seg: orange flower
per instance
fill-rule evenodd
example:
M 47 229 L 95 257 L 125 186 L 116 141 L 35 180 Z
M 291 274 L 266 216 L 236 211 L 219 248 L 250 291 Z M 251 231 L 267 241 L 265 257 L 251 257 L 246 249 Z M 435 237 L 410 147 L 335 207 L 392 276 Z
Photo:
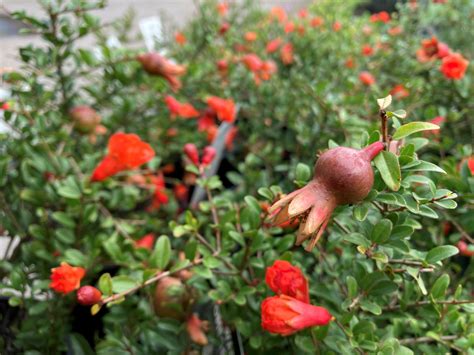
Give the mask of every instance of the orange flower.
M 229 4 L 226 2 L 222 2 L 217 4 L 217 10 L 220 16 L 225 16 L 228 12 L 229 8 Z
M 269 42 L 268 43 L 266 47 L 266 52 L 270 54 L 276 52 L 281 45 L 282 44 L 282 40 L 279 36 L 278 38 L 274 39 Z
M 403 31 L 402 27 L 400 26 L 395 26 L 388 29 L 387 32 L 389 35 L 394 36 L 400 35 Z
M 255 54 L 251 53 L 246 55 L 242 57 L 241 61 L 247 68 L 248 69 L 253 72 L 258 72 L 261 68 L 262 64 L 262 60 Z
M 397 99 L 401 99 L 405 98 L 409 96 L 409 91 L 401 84 L 397 84 L 399 85 L 395 85 L 390 92 L 390 93 L 393 97 Z
M 459 80 L 463 78 L 469 63 L 461 54 L 457 53 L 452 53 L 442 59 L 442 63 L 440 69 L 440 70 L 447 79 Z
M 183 45 L 185 44 L 187 40 L 185 36 L 182 32 L 177 32 L 175 35 L 175 39 L 176 43 L 181 44 L 179 45 Z
M 280 50 L 280 57 L 283 63 L 283 64 L 288 65 L 292 64 L 294 60 L 293 47 L 294 46 L 290 43 L 287 43 L 283 45 Z
M 375 79 L 372 74 L 366 71 L 362 71 L 359 75 L 359 79 L 362 83 L 363 84 L 367 86 L 371 86 L 371 85 L 375 84 Z
M 257 33 L 253 32 L 246 32 L 244 36 L 244 39 L 248 42 L 252 42 L 256 41 L 257 37 Z
M 108 147 L 108 154 L 99 164 L 94 171 L 91 177 L 91 181 L 101 181 L 122 171 L 127 170 L 134 169 L 148 162 L 155 156 L 155 153 L 148 143 L 142 141 L 136 134 L 127 134 L 119 132 L 114 134 L 109 140 Z
M 310 26 L 314 28 L 315 27 L 319 27 L 323 25 L 324 23 L 324 19 L 322 18 L 317 16 L 317 17 L 312 18 L 310 22 Z
M 269 297 L 264 300 L 261 305 L 262 328 L 271 333 L 279 334 L 285 336 L 290 335 L 296 332 L 309 327 L 327 325 L 333 318 L 327 309 L 302 302 L 294 298 L 284 295 Z
M 309 297 L 308 282 L 300 269 L 292 265 L 288 261 L 282 260 L 276 260 L 272 266 L 267 268 L 265 277 L 265 281 L 272 291 L 279 295 L 283 294 L 294 298 L 302 302 L 309 303 L 310 301 Z
M 231 123 L 235 121 L 236 115 L 235 102 L 231 99 L 225 99 L 214 96 L 212 96 L 207 99 L 207 103 L 209 107 L 213 109 L 216 113 L 217 117 L 222 121 Z
M 134 243 L 135 248 L 142 248 L 150 250 L 152 250 L 156 238 L 154 234 L 153 233 L 149 233 L 138 240 Z
M 365 56 L 372 56 L 374 54 L 374 50 L 370 45 L 366 44 L 362 47 L 362 55 Z
M 352 57 L 348 57 L 350 58 L 347 58 L 344 65 L 348 68 L 350 69 L 354 68 L 355 64 L 354 59 Z
M 175 64 L 158 53 L 151 52 L 137 56 L 137 60 L 141 63 L 144 70 L 149 74 L 163 77 L 164 79 L 168 81 L 172 89 L 175 91 L 179 90 L 181 87 L 181 83 L 178 77 L 184 74 L 186 70 L 185 66 Z
M 339 22 L 337 21 L 333 23 L 333 30 L 336 32 L 340 31 L 342 28 L 342 24 Z
M 261 66 L 259 75 L 260 79 L 265 80 L 269 80 L 274 73 L 276 73 L 277 69 L 277 67 L 275 63 L 273 61 L 269 60 L 268 61 L 264 61 Z
M 51 288 L 56 292 L 66 294 L 71 292 L 79 288 L 81 279 L 85 276 L 85 269 L 81 267 L 73 267 L 66 263 L 67 262 L 62 262 L 59 267 L 51 269 L 51 282 L 49 286 Z
M 168 94 L 165 98 L 165 102 L 171 114 L 172 119 L 173 118 L 177 116 L 185 118 L 193 118 L 198 116 L 199 112 L 189 103 L 182 103 L 177 100 L 173 97 L 169 95 Z
M 273 7 L 270 11 L 270 20 L 276 19 L 281 23 L 285 22 L 287 18 L 287 15 L 285 10 L 281 7 L 275 6 L 277 7 Z

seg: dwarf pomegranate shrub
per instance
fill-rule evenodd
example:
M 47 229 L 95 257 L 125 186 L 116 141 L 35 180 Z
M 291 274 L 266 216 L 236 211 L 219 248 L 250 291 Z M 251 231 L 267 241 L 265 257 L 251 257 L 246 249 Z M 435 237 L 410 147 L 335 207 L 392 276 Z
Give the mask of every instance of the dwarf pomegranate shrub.
M 469 34 L 474 7 L 471 1 L 409 1 L 394 12 L 364 13 L 363 2 L 320 0 L 292 15 L 280 7 L 260 10 L 254 1 L 235 2 L 202 1 L 193 20 L 183 28 L 166 27 L 164 39 L 158 40 L 154 51 L 139 47 L 131 36 L 129 15 L 110 26 L 100 23 L 93 10 L 105 7 L 105 1 L 40 1 L 43 12 L 34 16 L 21 11 L 9 14 L 43 39 L 41 44 L 20 49 L 21 69 L 3 71 L 3 82 L 12 95 L 0 106 L 9 131 L 0 135 L 0 238 L 8 245 L 0 265 L 1 302 L 0 347 L 3 353 L 191 354 L 196 353 L 368 354 L 469 353 L 473 349 L 474 159 L 472 148 L 473 48 Z M 83 48 L 81 38 L 96 37 L 97 49 Z M 110 46 L 108 35 L 116 35 L 122 46 Z

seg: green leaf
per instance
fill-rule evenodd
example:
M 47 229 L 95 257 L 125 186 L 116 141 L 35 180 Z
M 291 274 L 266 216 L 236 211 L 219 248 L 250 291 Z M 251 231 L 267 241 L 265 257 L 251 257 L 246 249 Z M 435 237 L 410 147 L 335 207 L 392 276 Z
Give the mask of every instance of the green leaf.
M 309 166 L 305 164 L 301 163 L 298 163 L 296 167 L 296 172 L 295 177 L 297 181 L 303 182 L 307 182 L 311 176 L 311 170 Z
M 253 196 L 247 195 L 249 196 L 245 196 L 244 199 L 246 203 L 249 207 L 254 209 L 259 212 L 261 212 L 261 208 L 259 203 L 257 199 L 256 200 Z
M 455 247 L 450 245 L 442 245 L 444 246 L 439 246 L 432 249 L 427 253 L 425 260 L 428 263 L 432 264 L 442 260 L 450 257 L 459 253 L 459 249 Z
M 408 171 L 431 171 L 446 174 L 446 173 L 443 169 L 432 163 L 424 161 L 415 161 L 413 162 L 403 166 L 403 170 Z
M 390 237 L 393 225 L 391 221 L 387 219 L 382 219 L 375 225 L 372 231 L 370 238 L 374 243 L 381 244 L 388 240 Z
M 431 295 L 432 295 L 434 299 L 440 299 L 444 297 L 450 282 L 450 278 L 448 274 L 444 274 L 438 278 L 434 284 L 431 289 Z
M 382 311 L 381 307 L 377 304 L 364 299 L 365 300 L 360 301 L 360 305 L 362 309 L 376 315 L 380 315 L 382 312 Z
M 155 247 L 151 257 L 151 264 L 164 271 L 170 260 L 171 254 L 171 246 L 170 241 L 168 237 L 163 235 L 158 238 Z
M 393 136 L 393 140 L 398 140 L 408 136 L 415 133 L 422 131 L 431 130 L 435 130 L 440 128 L 439 126 L 432 123 L 426 122 L 410 122 L 410 123 L 403 125 L 397 129 Z
M 60 186 L 58 189 L 58 194 L 64 197 L 71 199 L 79 199 L 81 196 L 81 192 L 78 188 L 78 187 L 72 184 L 68 184 L 70 185 Z
M 444 200 L 434 201 L 435 204 L 446 209 L 454 209 L 458 206 L 457 205 L 456 201 L 450 200 L 451 199 L 448 199 Z
M 274 196 L 271 190 L 267 188 L 263 187 L 257 190 L 258 194 L 262 196 L 266 199 L 273 202 Z
M 52 218 L 59 223 L 65 226 L 65 227 L 74 228 L 76 224 L 75 222 L 67 213 L 63 212 L 55 212 L 52 214 Z
M 385 151 L 381 151 L 374 159 L 374 163 L 381 174 L 382 179 L 389 188 L 394 191 L 398 191 L 400 187 L 401 181 L 401 174 L 398 159 L 393 153 Z
M 405 119 L 407 115 L 407 112 L 405 110 L 399 109 L 401 110 L 397 110 L 391 113 L 393 114 L 393 115 L 401 119 Z
M 64 256 L 64 260 L 70 264 L 72 265 L 84 267 L 87 263 L 87 258 L 83 253 L 78 250 L 74 249 L 69 249 L 65 251 Z
M 112 279 L 110 274 L 108 273 L 104 273 L 106 274 L 102 274 L 100 278 L 99 277 L 98 286 L 99 290 L 106 296 L 108 296 L 112 294 Z
M 352 299 L 353 298 L 357 295 L 357 294 L 358 287 L 356 279 L 352 276 L 350 275 L 346 277 L 346 281 L 348 292 L 348 297 Z
M 346 235 L 344 236 L 344 240 L 357 245 L 361 245 L 365 247 L 369 247 L 371 244 L 370 242 L 363 234 L 359 233 L 350 233 L 352 234 Z
M 353 210 L 353 216 L 359 221 L 364 221 L 366 218 L 369 210 L 367 202 L 362 204 L 356 205 Z
M 112 278 L 112 289 L 114 293 L 120 293 L 128 290 L 137 286 L 138 284 L 136 281 L 127 276 L 123 275 L 119 275 Z

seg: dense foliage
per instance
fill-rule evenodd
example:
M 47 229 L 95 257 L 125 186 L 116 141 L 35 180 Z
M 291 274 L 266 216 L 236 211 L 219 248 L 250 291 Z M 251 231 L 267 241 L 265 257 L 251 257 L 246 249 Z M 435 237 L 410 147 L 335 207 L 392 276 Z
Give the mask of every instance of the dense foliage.
M 239 338 L 246 353 L 367 353 L 392 354 L 472 352 L 473 346 L 474 165 L 472 143 L 474 135 L 472 22 L 474 6 L 471 0 L 417 1 L 400 4 L 396 13 L 352 15 L 361 2 L 321 0 L 292 16 L 277 8 L 262 12 L 252 0 L 240 5 L 203 1 L 193 22 L 156 45 L 156 54 L 130 44 L 129 18 L 104 26 L 91 11 L 106 6 L 101 0 L 41 0 L 44 13 L 37 17 L 20 11 L 10 14 L 41 36 L 43 44 L 20 49 L 22 69 L 3 74 L 12 96 L 2 107 L 5 120 L 12 132 L 0 135 L 0 230 L 11 239 L 6 258 L 0 262 L 1 292 L 10 306 L 1 316 L 1 353 L 111 353 L 116 354 L 191 353 L 210 343 L 228 352 L 230 332 Z M 380 140 L 386 148 L 373 159 L 374 183 L 364 201 L 341 201 L 324 224 L 315 249 L 295 246 L 298 225 L 312 218 L 304 213 L 275 224 L 275 211 L 269 208 L 286 194 L 311 182 L 312 166 L 326 149 L 341 146 L 360 149 Z M 276 324 L 271 301 L 281 307 L 299 307 L 320 318 L 312 323 Z M 85 36 L 97 36 L 100 53 L 80 44 Z M 293 276 L 280 279 L 277 260 L 285 260 L 298 267 L 281 266 Z M 108 34 L 116 35 L 124 46 L 107 46 Z M 297 290 L 280 291 L 297 279 Z

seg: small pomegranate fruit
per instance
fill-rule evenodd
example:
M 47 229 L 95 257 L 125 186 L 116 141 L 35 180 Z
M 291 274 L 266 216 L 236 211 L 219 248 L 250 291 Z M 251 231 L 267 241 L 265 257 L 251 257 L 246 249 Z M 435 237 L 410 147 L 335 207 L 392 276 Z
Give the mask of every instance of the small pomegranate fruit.
M 154 306 L 155 312 L 158 316 L 176 319 L 183 319 L 188 308 L 191 302 L 191 296 L 189 291 L 180 279 L 173 277 L 165 277 L 159 281 L 155 289 Z
M 361 150 L 344 147 L 333 148 L 323 153 L 315 164 L 313 180 L 304 187 L 289 194 L 275 203 L 269 210 L 273 225 L 277 226 L 294 219 L 299 218 L 300 224 L 296 244 L 300 245 L 310 237 L 310 241 L 306 247 L 306 251 L 311 251 L 314 247 L 324 231 L 333 211 L 338 205 L 358 203 L 366 197 L 373 186 L 374 178 L 371 161 L 383 148 L 384 144 L 380 142 L 376 142 Z
M 82 286 L 77 292 L 77 300 L 79 304 L 86 306 L 88 306 L 96 304 L 101 301 L 102 293 L 96 288 L 92 286 Z
M 101 120 L 101 116 L 92 108 L 86 105 L 82 105 L 74 107 L 70 111 L 70 116 L 73 120 L 75 129 L 81 133 L 85 134 L 89 134 L 93 133 L 98 125 L 100 125 Z

